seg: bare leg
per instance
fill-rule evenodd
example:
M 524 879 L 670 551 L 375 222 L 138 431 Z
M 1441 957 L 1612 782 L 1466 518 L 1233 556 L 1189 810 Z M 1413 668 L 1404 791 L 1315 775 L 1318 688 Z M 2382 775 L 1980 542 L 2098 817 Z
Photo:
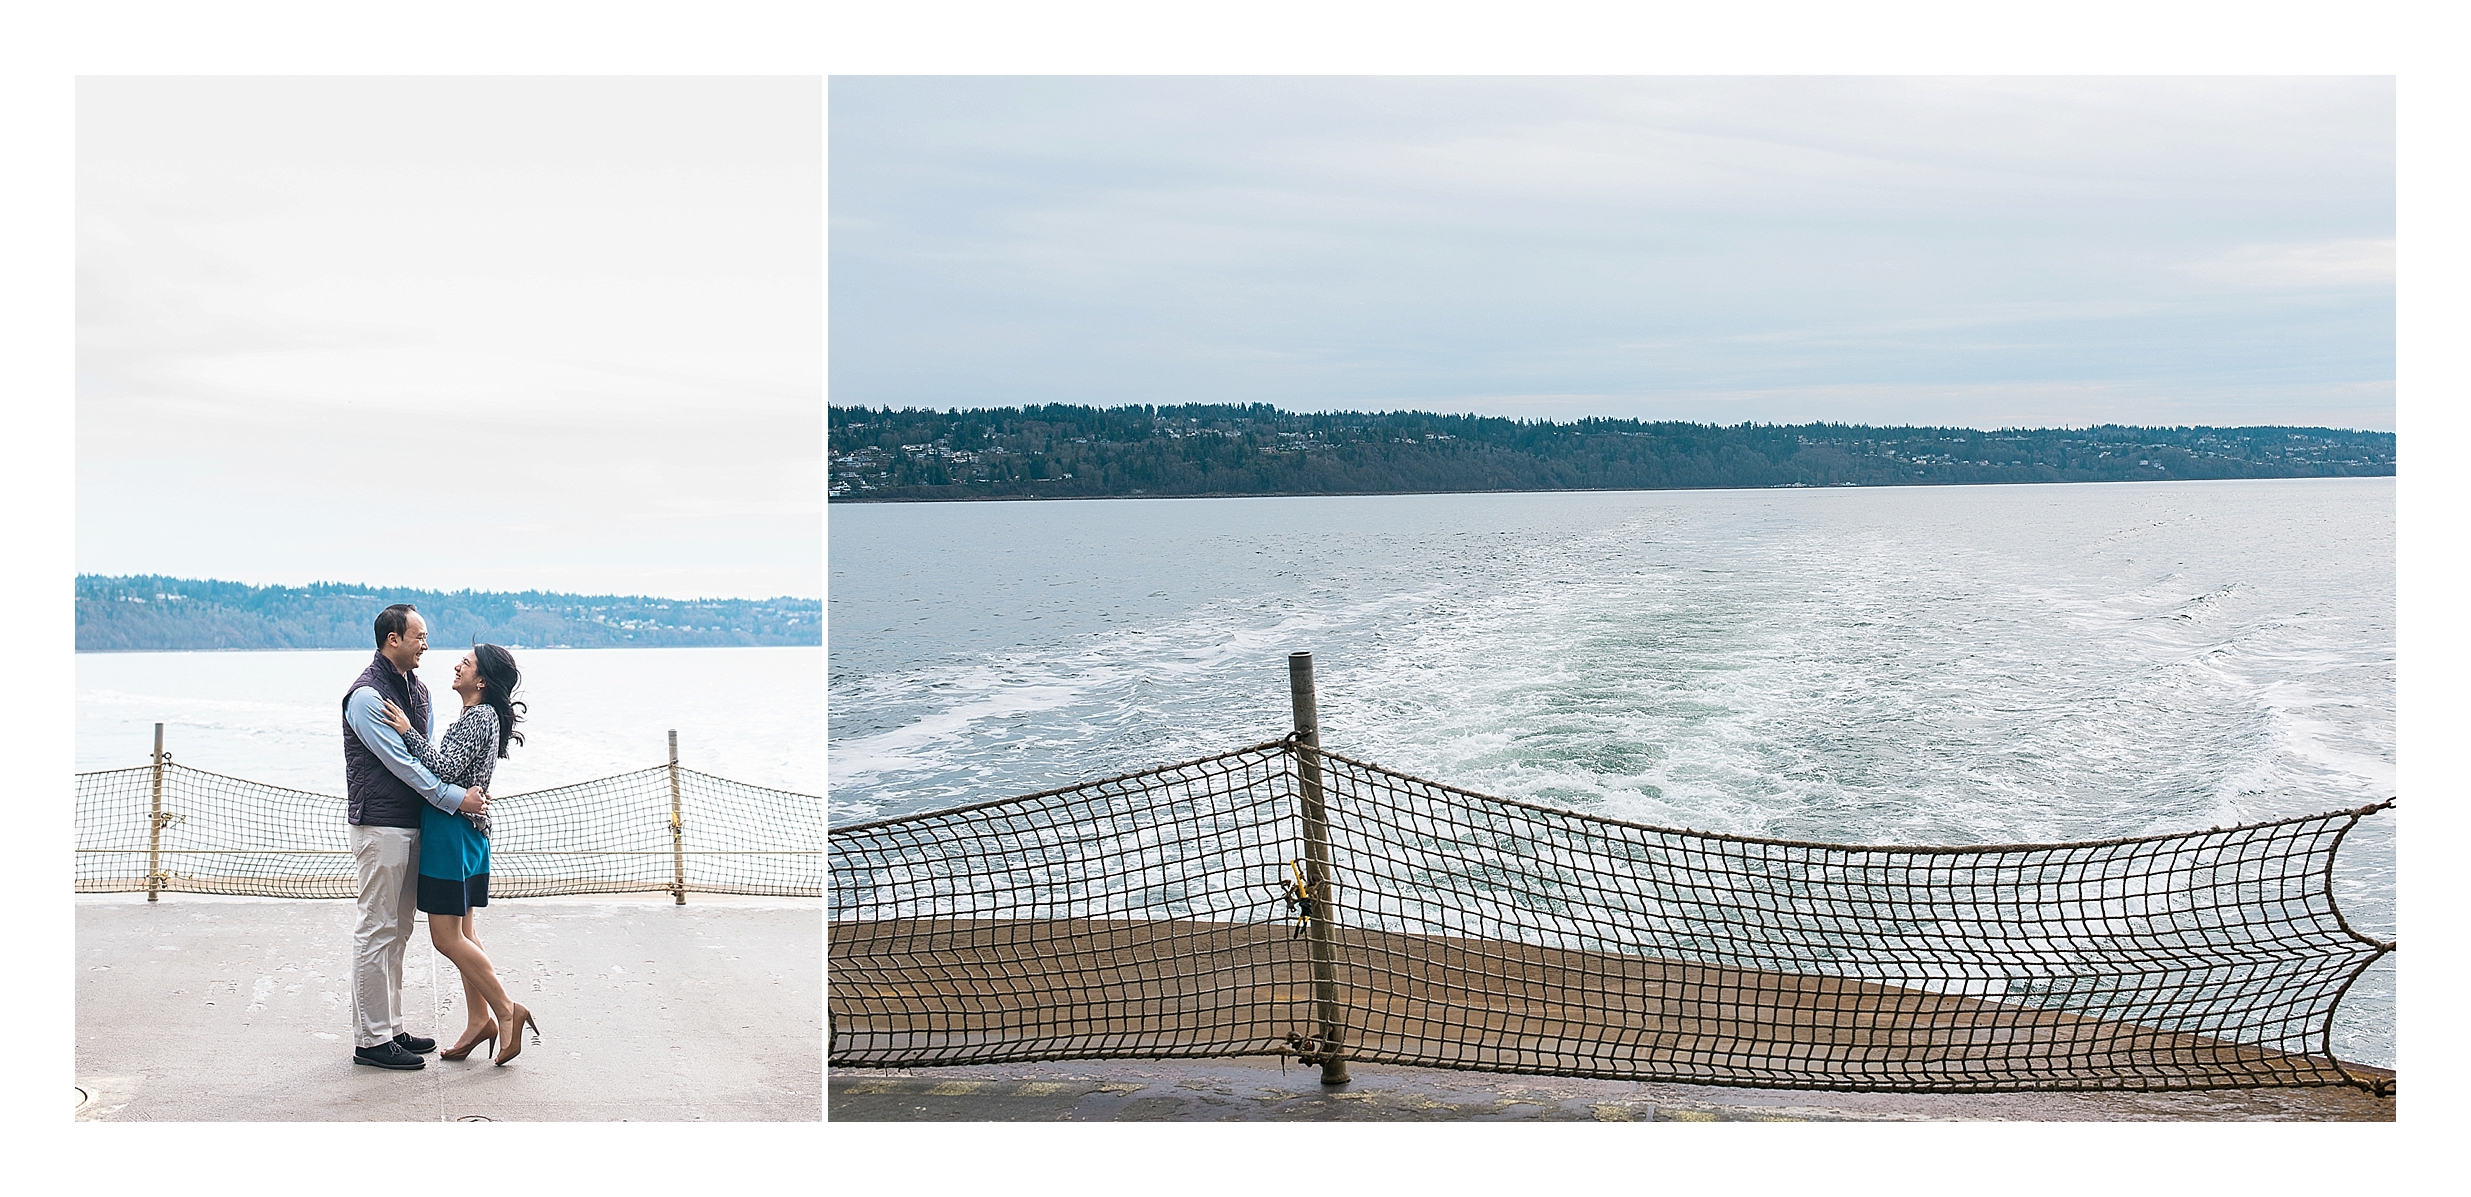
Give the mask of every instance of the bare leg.
M 430 921 L 433 943 L 458 969 L 468 994 L 475 993 L 500 1020 L 502 1028 L 507 1026 L 513 1015 L 513 1005 L 477 942 L 466 936 L 464 917 L 431 914 Z
M 467 1028 L 464 1038 L 468 1043 L 491 1022 L 491 1007 L 475 979 L 458 965 L 458 970 L 467 1011 Z M 474 931 L 475 910 L 462 917 L 461 936 L 477 950 L 486 950 Z M 433 943 L 435 938 L 433 918 Z

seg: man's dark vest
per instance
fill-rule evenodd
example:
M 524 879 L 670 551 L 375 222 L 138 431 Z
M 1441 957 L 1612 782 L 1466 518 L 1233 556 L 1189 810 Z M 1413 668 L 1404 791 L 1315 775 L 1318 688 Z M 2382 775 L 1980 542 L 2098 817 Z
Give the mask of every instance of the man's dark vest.
M 395 776 L 351 729 L 347 715 L 343 732 L 349 824 L 415 828 L 421 825 L 421 809 L 428 804 L 418 793 Z M 364 686 L 391 700 L 408 715 L 417 732 L 426 738 L 431 724 L 428 688 L 415 676 L 400 675 L 380 651 L 347 691 L 343 702 L 347 712 L 351 693 Z

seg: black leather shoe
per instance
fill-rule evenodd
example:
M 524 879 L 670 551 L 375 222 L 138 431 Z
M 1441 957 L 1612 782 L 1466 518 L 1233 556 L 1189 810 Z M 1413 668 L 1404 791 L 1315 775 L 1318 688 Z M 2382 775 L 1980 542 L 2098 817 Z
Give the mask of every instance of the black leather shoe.
M 407 1033 L 399 1033 L 392 1039 L 393 1043 L 416 1055 L 424 1055 L 437 1049 L 435 1039 L 411 1036 Z
M 420 1056 L 405 1049 L 395 1042 L 391 1041 L 373 1047 L 355 1048 L 353 1063 L 397 1070 L 414 1070 L 424 1068 L 426 1063 Z

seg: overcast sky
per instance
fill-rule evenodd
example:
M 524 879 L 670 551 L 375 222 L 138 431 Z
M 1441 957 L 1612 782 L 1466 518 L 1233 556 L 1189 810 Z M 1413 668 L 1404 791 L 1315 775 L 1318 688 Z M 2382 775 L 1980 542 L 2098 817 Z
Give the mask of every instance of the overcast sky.
M 81 573 L 158 573 L 288 585 L 323 580 L 399 586 L 637 593 L 684 597 L 819 596 L 822 583 L 822 83 L 816 79 L 301 78 L 83 79 L 78 86 L 77 558 Z
M 971 408 L 1041 403 L 1269 402 L 1291 409 L 1417 409 L 1562 419 L 1583 416 L 2010 426 L 2273 423 L 2394 428 L 2394 90 L 2389 78 L 1828 79 L 838 78 L 830 81 L 832 402 Z

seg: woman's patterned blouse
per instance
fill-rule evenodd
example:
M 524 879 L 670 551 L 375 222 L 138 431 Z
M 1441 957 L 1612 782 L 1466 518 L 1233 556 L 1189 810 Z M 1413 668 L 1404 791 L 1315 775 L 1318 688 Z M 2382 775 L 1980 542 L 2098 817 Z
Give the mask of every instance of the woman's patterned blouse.
M 500 734 L 499 718 L 494 708 L 484 703 L 467 708 L 441 737 L 439 744 L 433 747 L 415 730 L 400 733 L 406 746 L 440 781 L 457 786 L 486 788 L 493 774 Z M 490 823 L 486 813 L 463 815 L 484 838 L 490 834 Z

